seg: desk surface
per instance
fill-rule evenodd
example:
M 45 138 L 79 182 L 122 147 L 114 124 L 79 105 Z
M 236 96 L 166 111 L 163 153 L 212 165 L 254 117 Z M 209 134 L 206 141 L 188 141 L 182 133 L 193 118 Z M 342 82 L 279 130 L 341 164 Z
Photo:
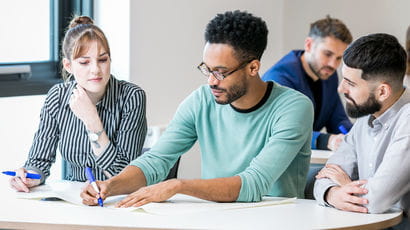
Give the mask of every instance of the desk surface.
M 312 149 L 311 159 L 310 163 L 313 164 L 326 164 L 326 163 L 328 159 L 333 153 L 332 151 L 324 150 L 320 150 Z
M 194 229 L 273 229 L 338 229 L 379 229 L 395 225 L 401 221 L 401 212 L 395 212 L 384 214 L 364 214 L 340 211 L 330 208 L 318 206 L 314 200 L 308 200 L 298 199 L 295 203 L 253 208 L 202 212 L 180 215 L 156 215 L 138 212 L 133 212 L 96 207 L 80 206 L 58 201 L 54 202 L 13 198 L 14 194 L 5 188 L 5 180 L 0 180 L 1 184 L 0 189 L 0 228 L 15 229 L 108 229 L 114 228 L 119 229 L 155 228 Z

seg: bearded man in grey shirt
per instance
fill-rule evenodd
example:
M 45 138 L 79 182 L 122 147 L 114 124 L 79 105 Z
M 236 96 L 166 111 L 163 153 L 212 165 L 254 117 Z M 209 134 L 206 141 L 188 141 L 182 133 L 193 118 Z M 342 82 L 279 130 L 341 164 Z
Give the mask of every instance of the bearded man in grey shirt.
M 326 166 L 317 175 L 314 190 L 314 195 L 319 204 L 331 206 L 341 210 L 368 213 L 381 213 L 395 207 L 403 209 L 405 217 L 400 225 L 410 227 L 407 217 L 410 205 L 410 90 L 404 88 L 402 83 L 406 68 L 406 52 L 395 37 L 387 34 L 371 34 L 360 38 L 353 42 L 346 50 L 343 55 L 343 65 L 342 69 L 343 79 L 338 88 L 339 92 L 344 94 L 346 98 L 346 107 L 349 116 L 358 118 L 353 127 L 345 137 L 340 147 L 329 159 Z

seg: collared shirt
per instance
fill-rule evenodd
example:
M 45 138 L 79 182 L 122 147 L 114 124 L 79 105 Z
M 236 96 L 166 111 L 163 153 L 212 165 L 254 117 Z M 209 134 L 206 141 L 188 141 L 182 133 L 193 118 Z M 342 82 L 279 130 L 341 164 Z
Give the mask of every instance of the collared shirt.
M 403 84 L 406 88 L 410 88 L 410 75 L 405 75 L 403 80 Z
M 76 117 L 69 107 L 69 99 L 76 85 L 75 81 L 58 84 L 52 87 L 49 91 L 41 111 L 39 128 L 35 135 L 34 140 L 24 167 L 36 171 L 42 175 L 42 183 L 50 173 L 50 167 L 55 161 L 57 147 L 63 158 L 67 163 L 69 168 L 68 173 L 64 179 L 76 181 L 87 181 L 84 170 L 87 166 L 93 168 L 96 180 L 103 180 L 108 179 L 106 174 L 116 175 L 135 158 L 140 155 L 145 139 L 147 127 L 146 118 L 146 102 L 145 93 L 140 87 L 128 82 L 118 80 L 111 76 L 105 94 L 102 99 L 96 106 L 97 110 L 105 131 L 110 141 L 104 152 L 98 156 L 94 155 L 85 126 L 81 120 Z
M 368 181 L 364 186 L 369 192 L 364 196 L 369 202 L 367 206 L 369 213 L 381 213 L 386 211 L 392 207 L 397 207 L 402 208 L 405 212 L 409 212 L 410 204 L 410 97 L 410 93 L 407 88 L 399 99 L 386 111 L 379 117 L 375 119 L 371 115 L 364 117 L 358 119 L 351 130 L 345 137 L 343 142 L 337 151 L 329 159 L 327 163 L 332 164 L 340 165 L 352 180 L 364 179 Z M 316 199 L 320 204 L 325 205 L 324 195 L 329 188 L 337 185 L 329 179 L 320 179 L 315 182 L 314 194 Z

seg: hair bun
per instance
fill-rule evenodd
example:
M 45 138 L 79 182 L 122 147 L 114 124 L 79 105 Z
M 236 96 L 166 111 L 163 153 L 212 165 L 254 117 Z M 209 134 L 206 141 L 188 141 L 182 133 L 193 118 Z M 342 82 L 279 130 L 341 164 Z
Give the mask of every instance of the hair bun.
M 73 18 L 70 23 L 69 28 L 70 29 L 75 27 L 79 25 L 86 24 L 88 24 L 93 25 L 94 23 L 94 22 L 90 17 L 86 16 L 77 16 Z

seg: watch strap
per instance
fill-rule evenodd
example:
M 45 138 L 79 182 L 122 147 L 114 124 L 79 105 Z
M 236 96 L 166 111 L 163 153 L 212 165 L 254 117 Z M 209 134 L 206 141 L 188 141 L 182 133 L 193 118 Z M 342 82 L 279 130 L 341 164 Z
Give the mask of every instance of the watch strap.
M 90 130 L 87 130 L 87 132 L 89 139 L 93 145 L 94 144 L 97 148 L 100 148 L 101 147 L 99 143 L 98 144 L 98 139 L 101 134 L 102 134 L 104 130 L 99 130 L 101 131 L 94 132 Z M 95 137 L 92 137 L 93 136 Z

